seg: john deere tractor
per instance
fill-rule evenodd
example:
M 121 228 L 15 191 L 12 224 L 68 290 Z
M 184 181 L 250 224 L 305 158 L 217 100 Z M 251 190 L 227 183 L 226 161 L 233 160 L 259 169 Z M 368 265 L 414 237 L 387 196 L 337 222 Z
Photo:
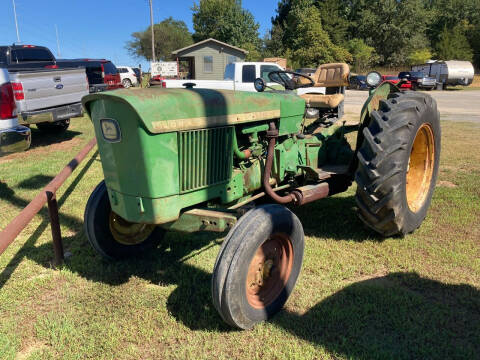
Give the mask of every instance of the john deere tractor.
M 89 242 L 104 258 L 117 259 L 136 256 L 159 245 L 167 231 L 190 232 L 205 231 L 228 232 L 217 257 L 212 276 L 213 303 L 224 321 L 235 327 L 246 329 L 269 318 L 281 309 L 293 290 L 301 269 L 304 249 L 304 234 L 301 222 L 294 213 L 295 208 L 344 191 L 355 181 L 357 185 L 356 196 L 359 217 L 369 227 L 383 236 L 405 235 L 417 229 L 424 219 L 431 201 L 438 170 L 440 150 L 439 115 L 435 101 L 427 94 L 416 92 L 403 92 L 389 83 L 382 83 L 378 73 L 369 73 L 368 78 L 372 91 L 362 110 L 358 124 L 349 125 L 342 120 L 344 91 L 350 73 L 347 64 L 327 64 L 319 67 L 313 77 L 286 71 L 276 71 L 269 74 L 270 80 L 281 84 L 285 90 L 269 89 L 261 78 L 255 81 L 256 93 L 193 88 L 177 89 L 154 88 L 105 92 L 86 96 L 82 101 L 93 122 L 105 178 L 91 194 L 85 209 L 85 229 Z M 325 94 L 309 93 L 298 96 L 295 89 L 325 87 Z M 345 136 L 356 132 L 356 145 L 351 145 Z

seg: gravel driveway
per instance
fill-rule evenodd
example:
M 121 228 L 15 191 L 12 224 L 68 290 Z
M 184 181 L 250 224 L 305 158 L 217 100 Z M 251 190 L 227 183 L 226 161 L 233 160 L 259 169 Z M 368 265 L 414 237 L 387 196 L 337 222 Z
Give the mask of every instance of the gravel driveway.
M 434 91 L 426 92 L 436 99 L 442 120 L 459 121 L 468 121 L 475 122 L 480 124 L 480 90 L 449 90 L 445 91 Z M 345 112 L 349 119 L 358 119 L 362 106 L 368 96 L 368 91 L 363 91 L 347 90 L 345 100 Z

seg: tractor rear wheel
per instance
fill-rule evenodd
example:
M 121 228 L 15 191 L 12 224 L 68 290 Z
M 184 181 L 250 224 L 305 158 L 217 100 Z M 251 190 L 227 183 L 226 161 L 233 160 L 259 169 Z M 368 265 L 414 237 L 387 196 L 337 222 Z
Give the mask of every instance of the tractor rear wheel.
M 357 184 L 356 200 L 359 210 L 359 216 L 363 222 L 383 236 L 402 235 L 412 232 L 418 228 L 426 216 L 432 198 L 438 172 L 441 144 L 440 140 L 441 132 L 436 102 L 428 94 L 409 92 L 392 93 L 387 100 L 381 100 L 379 110 L 372 112 L 370 124 L 363 131 L 364 140 L 357 154 L 359 162 L 355 177 Z
M 246 329 L 253 327 L 256 323 L 269 319 L 281 309 L 292 292 L 301 269 L 304 247 L 304 235 L 302 226 L 296 215 L 283 206 L 270 204 L 255 208 L 246 213 L 230 231 L 221 248 L 214 267 L 212 282 L 212 292 L 213 302 L 215 307 L 225 322 L 235 327 Z
M 147 250 L 157 247 L 165 234 L 164 230 L 154 225 L 148 224 L 131 223 L 121 217 L 112 211 L 106 186 L 104 180 L 95 188 L 88 201 L 85 210 L 84 216 L 85 232 L 89 241 L 95 250 L 106 259 L 110 260 L 123 259 L 140 255 Z

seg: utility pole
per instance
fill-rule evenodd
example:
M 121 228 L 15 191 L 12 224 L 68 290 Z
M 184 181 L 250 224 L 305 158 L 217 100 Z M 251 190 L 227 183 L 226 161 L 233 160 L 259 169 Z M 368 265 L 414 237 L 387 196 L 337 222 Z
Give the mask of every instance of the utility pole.
M 152 46 L 152 58 L 153 62 L 156 62 L 155 54 L 154 41 L 154 30 L 153 17 L 152 0 L 149 0 L 150 8 L 150 16 L 151 28 Z
M 17 42 L 20 43 L 20 39 L 19 34 L 18 25 L 16 11 L 15 0 L 12 0 L 14 13 L 15 24 L 16 26 Z
M 60 50 L 59 40 L 58 33 L 58 29 L 56 23 L 55 25 L 56 34 L 57 46 L 57 57 L 61 57 Z

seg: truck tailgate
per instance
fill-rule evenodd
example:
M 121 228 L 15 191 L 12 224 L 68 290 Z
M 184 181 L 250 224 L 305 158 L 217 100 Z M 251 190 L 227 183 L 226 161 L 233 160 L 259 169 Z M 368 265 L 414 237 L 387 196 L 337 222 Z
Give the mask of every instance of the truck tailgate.
M 23 85 L 24 100 L 17 100 L 17 105 L 20 111 L 30 111 L 70 104 L 79 102 L 83 96 L 88 94 L 88 85 L 85 72 L 85 69 L 61 69 L 57 70 L 46 70 L 24 71 L 14 72 L 10 74 L 13 82 L 20 83 Z

